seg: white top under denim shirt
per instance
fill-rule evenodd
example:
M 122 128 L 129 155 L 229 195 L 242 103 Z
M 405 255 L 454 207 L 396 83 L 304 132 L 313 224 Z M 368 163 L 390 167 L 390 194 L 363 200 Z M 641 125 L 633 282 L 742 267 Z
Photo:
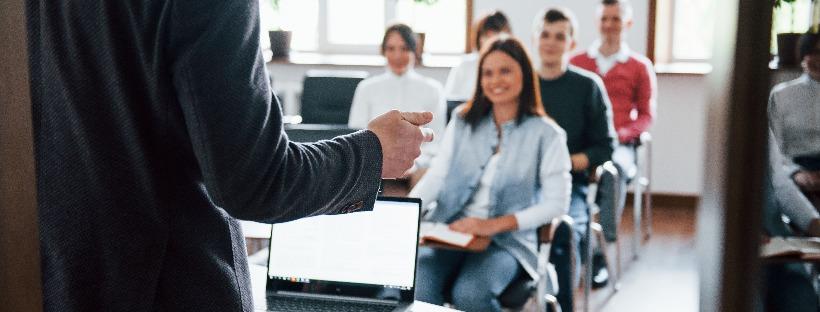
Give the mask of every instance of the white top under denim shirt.
M 497 171 L 498 160 L 501 155 L 497 153 L 492 156 L 488 162 L 483 173 L 476 191 L 471 200 L 465 208 L 463 212 L 464 216 L 485 219 L 487 219 L 489 215 L 490 199 L 490 194 L 494 178 Z
M 538 226 L 548 223 L 554 218 L 567 213 L 571 192 L 570 162 L 565 133 L 556 123 L 546 117 L 525 116 L 520 124 L 513 120 L 502 125 L 500 139 L 498 130 L 491 116 L 484 117 L 474 129 L 457 113 L 463 106 L 456 109 L 446 131 L 438 153 L 427 172 L 408 196 L 421 198 L 426 209 L 432 209 L 425 217 L 428 221 L 450 223 L 465 216 L 465 208 L 475 197 L 490 160 L 500 144 L 496 171 L 489 186 L 488 219 L 511 214 L 515 216 L 519 229 L 512 232 L 501 233 L 493 237 L 493 242 L 510 252 L 528 273 L 536 278 L 537 239 L 535 231 Z
M 403 75 L 397 75 L 388 68 L 385 73 L 365 79 L 358 85 L 353 98 L 348 124 L 349 127 L 365 129 L 370 120 L 392 109 L 397 109 L 404 112 L 431 111 L 434 115 L 433 121 L 426 126 L 435 132 L 434 141 L 422 144 L 422 155 L 415 161 L 418 167 L 425 168 L 429 166 L 429 162 L 436 153 L 437 146 L 443 133 L 446 122 L 446 105 L 441 84 L 435 80 L 421 75 L 409 68 Z
M 770 95 L 768 108 L 769 122 L 776 141 L 781 152 L 787 175 L 791 175 L 799 169 L 793 162 L 793 158 L 800 156 L 820 156 L 820 82 L 812 79 L 806 73 L 797 79 L 775 85 Z

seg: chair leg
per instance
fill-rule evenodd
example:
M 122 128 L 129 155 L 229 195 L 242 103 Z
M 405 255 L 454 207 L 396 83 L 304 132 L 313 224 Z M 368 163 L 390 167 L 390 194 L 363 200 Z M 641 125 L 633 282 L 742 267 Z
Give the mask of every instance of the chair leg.
M 587 238 L 586 249 L 585 259 L 584 286 L 584 312 L 590 312 L 590 298 L 592 279 L 592 269 L 593 271 L 592 260 L 593 249 L 592 246 L 592 228 L 593 222 L 591 222 L 592 218 L 590 213 L 589 220 L 586 227 L 585 236 Z
M 540 245 L 537 261 L 537 269 L 540 277 L 536 284 L 535 296 L 535 300 L 538 310 L 542 311 L 546 310 L 549 298 L 556 298 L 549 292 L 554 292 L 555 288 L 553 284 L 548 287 L 547 283 L 552 283 L 551 277 L 557 277 L 557 273 L 553 270 L 549 270 L 549 258 L 551 247 L 551 243 L 544 243 Z M 544 294 L 544 296 L 540 296 L 539 294 Z
M 633 258 L 637 259 L 639 255 L 639 251 L 642 240 L 642 208 L 643 190 L 638 180 L 634 185 L 633 208 L 633 242 L 632 248 L 633 254 Z M 638 174 L 640 174 L 642 170 L 638 169 Z
M 616 290 L 620 288 L 620 280 L 622 277 L 622 259 L 621 242 L 619 239 L 615 241 L 616 249 L 616 260 L 615 258 L 617 272 L 616 273 L 613 282 L 615 286 Z
M 643 149 L 645 155 L 643 165 L 644 169 L 643 170 L 644 174 L 641 176 L 641 180 L 644 191 L 644 199 L 643 206 L 645 210 L 646 218 L 646 233 L 644 233 L 644 239 L 648 241 L 652 234 L 652 192 L 651 188 L 652 182 L 652 139 L 648 139 L 644 140 Z
M 644 184 L 645 193 L 644 203 L 646 219 L 646 227 L 645 240 L 649 240 L 652 234 L 652 212 L 651 189 L 651 167 L 652 161 L 651 144 L 646 144 L 645 147 L 646 159 L 645 163 L 646 169 L 645 167 Z
M 612 267 L 612 263 L 608 254 L 607 245 L 602 229 L 601 225 L 597 223 L 592 223 L 592 230 L 594 234 L 602 253 L 606 263 L 607 269 L 610 272 L 614 272 Z M 617 274 L 612 274 L 611 284 L 615 293 L 619 288 L 620 268 L 619 266 Z M 618 261 L 618 267 L 620 264 Z

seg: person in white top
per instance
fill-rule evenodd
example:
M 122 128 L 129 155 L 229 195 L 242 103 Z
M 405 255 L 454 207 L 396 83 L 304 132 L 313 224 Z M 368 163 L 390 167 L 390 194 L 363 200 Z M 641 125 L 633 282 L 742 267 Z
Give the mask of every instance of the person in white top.
M 445 126 L 446 105 L 441 84 L 433 79 L 420 75 L 413 70 L 416 50 L 416 41 L 412 30 L 409 26 L 402 24 L 395 24 L 388 27 L 385 32 L 381 47 L 381 53 L 386 58 L 387 66 L 385 73 L 366 79 L 359 84 L 355 92 L 348 122 L 348 126 L 352 128 L 366 128 L 369 121 L 374 117 L 394 109 L 402 111 L 433 111 L 434 117 L 429 126 L 435 133 L 443 134 Z M 416 160 L 416 164 L 411 171 L 411 184 L 419 178 L 435 153 L 437 144 L 440 140 L 434 138 L 433 142 L 422 144 L 422 155 Z
M 456 101 L 465 101 L 473 97 L 477 80 L 479 55 L 478 54 L 484 42 L 500 33 L 512 34 L 508 19 L 501 11 L 492 11 L 481 16 L 473 25 L 471 30 L 472 40 L 472 52 L 464 56 L 461 63 L 451 69 L 445 84 L 445 95 L 447 100 Z
M 784 170 L 808 197 L 818 210 L 820 207 L 820 35 L 810 31 L 800 37 L 799 50 L 804 73 L 799 78 L 776 85 L 771 91 L 768 108 L 769 123 L 774 135 L 775 140 L 783 155 Z

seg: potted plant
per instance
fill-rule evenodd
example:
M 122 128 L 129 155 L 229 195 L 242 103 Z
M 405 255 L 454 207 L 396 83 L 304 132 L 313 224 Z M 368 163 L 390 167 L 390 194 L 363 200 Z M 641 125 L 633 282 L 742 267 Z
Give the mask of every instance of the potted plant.
M 275 26 L 271 28 L 268 32 L 270 43 L 270 47 L 272 55 L 272 58 L 276 59 L 281 58 L 288 58 L 290 49 L 292 35 L 291 31 L 282 30 L 279 25 L 279 23 L 274 23 Z M 275 15 L 278 15 L 279 11 L 279 0 L 270 0 L 271 6 Z M 274 16 L 276 20 L 278 20 L 278 16 Z
M 780 67 L 794 67 L 799 65 L 800 61 L 798 58 L 798 42 L 801 32 L 796 29 L 796 19 L 797 15 L 796 4 L 799 0 L 774 0 L 773 5 L 776 13 L 780 10 L 785 8 L 783 5 L 784 3 L 788 5 L 789 28 L 785 31 L 787 32 L 777 33 L 776 38 L 777 47 L 778 65 Z M 777 14 L 775 14 L 775 21 L 777 17 Z

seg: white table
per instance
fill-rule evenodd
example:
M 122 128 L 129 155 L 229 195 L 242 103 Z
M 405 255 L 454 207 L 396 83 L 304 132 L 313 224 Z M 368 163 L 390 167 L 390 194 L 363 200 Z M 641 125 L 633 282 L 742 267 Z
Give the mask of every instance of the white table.
M 265 311 L 264 303 L 266 302 L 266 291 L 265 293 L 267 267 L 251 264 L 249 266 L 249 270 L 251 277 L 251 283 L 253 298 L 256 305 L 256 311 Z M 411 306 L 408 311 L 415 312 L 443 312 L 458 311 L 448 308 L 434 305 L 416 300 Z

